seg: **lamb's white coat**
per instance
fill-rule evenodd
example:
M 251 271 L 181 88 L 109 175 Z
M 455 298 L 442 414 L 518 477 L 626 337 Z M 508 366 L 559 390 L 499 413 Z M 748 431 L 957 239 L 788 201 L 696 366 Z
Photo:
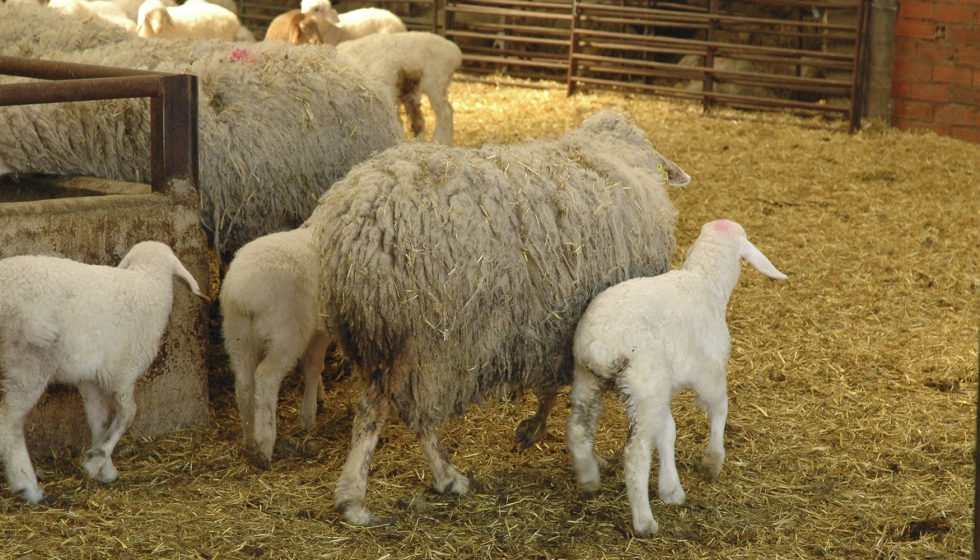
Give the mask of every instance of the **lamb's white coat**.
M 335 22 L 332 16 L 318 16 L 318 22 L 322 38 L 324 43 L 335 46 L 341 43 L 374 34 L 387 34 L 402 33 L 408 31 L 403 22 L 394 14 L 387 10 L 376 8 L 363 8 L 340 14 Z
M 427 96 L 437 119 L 432 141 L 453 146 L 453 109 L 448 99 L 447 93 L 453 74 L 461 66 L 462 54 L 457 44 L 436 34 L 425 32 L 406 32 L 391 34 L 374 34 L 337 44 L 337 53 L 352 64 L 380 78 L 387 87 L 396 105 L 399 101 L 404 105 L 414 136 L 423 135 L 425 125 L 421 110 L 421 97 L 423 93 Z
M 115 4 L 121 8 L 129 18 L 135 22 L 138 18 L 139 9 L 145 0 L 110 0 Z M 163 4 L 168 7 L 173 7 L 178 5 L 175 0 L 162 0 Z
M 724 219 L 704 225 L 682 268 L 654 277 L 631 279 L 607 289 L 594 298 L 577 326 L 574 343 L 575 372 L 571 394 L 572 412 L 567 423 L 566 439 L 580 488 L 588 494 L 599 490 L 599 468 L 594 449 L 594 434 L 602 406 L 602 394 L 612 382 L 625 400 L 632 428 L 624 452 L 624 468 L 634 530 L 638 536 L 652 536 L 659 530 L 650 508 L 648 487 L 653 445 L 659 450 L 659 498 L 669 504 L 683 504 L 685 497 L 674 462 L 675 425 L 671 412 L 671 397 L 680 390 L 693 389 L 706 408 L 710 426 L 709 441 L 699 469 L 710 482 L 718 477 L 725 457 L 723 437 L 728 408 L 725 370 L 731 346 L 725 311 L 732 291 L 738 282 L 742 258 L 769 278 L 786 279 L 748 239 L 741 225 Z
M 234 42 L 241 24 L 234 13 L 223 7 L 201 0 L 191 0 L 182 5 L 168 8 L 159 0 L 147 0 L 140 6 L 137 21 L 137 36 L 144 38 L 168 38 L 172 39 L 203 38 L 221 39 Z
M 0 453 L 11 490 L 34 504 L 45 498 L 31 463 L 24 436 L 25 418 L 52 381 L 76 385 L 81 395 L 92 434 L 92 443 L 83 466 L 89 475 L 106 484 L 119 478 L 111 459 L 112 450 L 133 421 L 136 410 L 134 391 L 137 379 L 144 374 L 158 352 L 162 335 L 169 319 L 173 298 L 173 276 L 183 280 L 193 293 L 205 299 L 197 283 L 167 245 L 152 241 L 135 244 L 117 267 L 88 265 L 62 258 L 43 256 L 16 256 L 0 260 L 0 368 L 4 393 L 0 408 Z
M 305 389 L 300 418 L 301 428 L 308 430 L 314 426 L 317 400 L 323 398 L 322 372 L 329 341 L 325 334 L 323 319 L 317 310 L 321 273 L 318 254 L 311 243 L 312 229 L 303 228 L 263 236 L 245 245 L 238 250 L 225 276 L 219 296 L 223 318 L 224 343 L 236 378 L 236 394 L 246 451 L 259 467 L 268 468 L 276 436 L 276 408 L 280 384 L 301 358 L 303 362 Z
M 106 0 L 49 0 L 48 7 L 84 21 L 95 18 L 123 27 L 128 33 L 136 33 L 136 23 L 127 14 L 125 10 L 113 2 Z

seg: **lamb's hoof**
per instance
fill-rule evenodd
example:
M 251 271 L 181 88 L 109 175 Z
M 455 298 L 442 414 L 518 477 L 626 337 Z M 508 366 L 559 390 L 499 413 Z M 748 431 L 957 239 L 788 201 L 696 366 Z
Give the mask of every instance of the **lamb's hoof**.
M 685 493 L 682 487 L 679 485 L 674 488 L 661 490 L 658 492 L 660 500 L 667 504 L 674 505 L 682 505 L 685 503 L 686 497 Z
M 455 476 L 450 480 L 444 483 L 434 485 L 433 488 L 436 492 L 442 495 L 463 495 L 469 493 L 471 490 L 475 490 L 481 486 L 470 476 L 464 476 L 459 473 L 455 473 Z
M 595 498 L 598 494 L 600 489 L 600 481 L 592 481 L 588 482 L 579 484 L 579 489 L 584 495 L 587 499 L 591 499 Z
M 719 476 L 722 469 L 722 463 L 704 458 L 698 465 L 696 469 L 700 476 L 709 483 L 715 482 Z
M 261 452 L 256 452 L 249 455 L 249 462 L 256 468 L 262 470 L 268 470 L 271 465 L 271 456 Z
M 335 508 L 347 522 L 353 525 L 364 527 L 378 527 L 392 524 L 396 521 L 393 519 L 383 520 L 373 515 L 367 508 L 365 504 L 356 502 L 352 500 L 345 500 L 336 504 Z
M 641 521 L 634 521 L 633 528 L 634 533 L 637 537 L 644 538 L 648 538 L 656 536 L 660 530 L 657 522 L 651 518 L 652 519 Z
M 38 504 L 46 500 L 46 495 L 43 489 L 39 487 L 28 487 L 14 490 L 14 493 L 24 500 L 32 504 Z
M 119 476 L 118 471 L 111 462 L 107 462 L 94 478 L 101 483 L 106 484 L 112 483 L 118 480 Z
M 518 447 L 519 451 L 523 451 L 542 440 L 546 434 L 547 430 L 546 421 L 536 415 L 521 422 L 516 430 L 515 437 L 515 441 Z

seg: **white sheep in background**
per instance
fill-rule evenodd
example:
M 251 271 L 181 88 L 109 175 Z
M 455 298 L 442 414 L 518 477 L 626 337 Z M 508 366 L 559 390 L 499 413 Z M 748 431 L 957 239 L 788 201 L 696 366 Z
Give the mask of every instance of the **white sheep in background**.
M 739 278 L 742 258 L 771 279 L 787 279 L 749 240 L 740 225 L 724 219 L 704 225 L 682 268 L 656 277 L 630 279 L 601 292 L 591 303 L 577 326 L 574 342 L 575 371 L 571 395 L 572 411 L 567 424 L 566 439 L 580 488 L 588 494 L 599 490 L 599 465 L 593 449 L 595 430 L 602 407 L 602 395 L 608 387 L 615 384 L 626 404 L 631 430 L 624 452 L 624 469 L 634 531 L 644 537 L 655 535 L 659 529 L 650 509 L 648 485 L 653 443 L 659 452 L 659 498 L 669 504 L 684 504 L 685 496 L 674 462 L 675 425 L 671 412 L 671 397 L 682 389 L 694 389 L 708 412 L 710 431 L 707 450 L 698 468 L 709 482 L 718 478 L 725 457 L 724 430 L 728 412 L 726 370 L 731 344 L 725 317 L 729 298 Z
M 111 2 L 117 5 L 126 13 L 127 17 L 135 22 L 138 18 L 139 9 L 145 0 L 111 0 Z M 161 0 L 164 5 L 168 7 L 173 7 L 178 5 L 175 0 Z
M 329 342 L 324 332 L 324 324 L 317 307 L 321 274 L 318 255 L 311 242 L 312 230 L 306 227 L 261 237 L 245 245 L 238 250 L 226 273 L 219 296 L 223 321 L 224 342 L 236 380 L 235 387 L 246 452 L 260 468 L 269 468 L 276 436 L 276 409 L 280 384 L 301 358 L 303 362 L 305 389 L 300 418 L 301 427 L 308 431 L 314 426 L 317 402 L 324 397 L 321 375 Z
M 321 2 L 304 3 L 303 13 L 311 13 L 316 16 L 324 43 L 335 46 L 343 42 L 374 34 L 390 34 L 406 32 L 407 28 L 398 16 L 387 10 L 375 8 L 361 8 L 337 15 L 328 2 L 326 8 Z
M 302 0 L 300 7 L 301 13 L 311 15 L 315 17 L 319 20 L 327 20 L 336 24 L 340 23 L 339 14 L 333 8 L 330 0 Z
M 448 99 L 447 93 L 453 74 L 462 64 L 462 53 L 456 44 L 440 36 L 426 32 L 407 32 L 392 34 L 375 34 L 340 43 L 336 48 L 340 56 L 359 68 L 377 76 L 388 87 L 394 102 L 404 105 L 413 136 L 418 137 L 424 133 L 425 123 L 421 110 L 421 97 L 423 93 L 427 96 L 434 113 L 436 122 L 432 140 L 449 146 L 453 146 L 453 109 Z
M 80 392 L 92 434 L 92 442 L 83 465 L 88 475 L 106 484 L 119 478 L 110 454 L 135 417 L 134 389 L 137 379 L 145 373 L 158 352 L 171 310 L 173 299 L 173 276 L 185 282 L 194 294 L 206 300 L 197 283 L 166 244 L 150 241 L 135 244 L 117 267 L 87 265 L 67 259 L 45 256 L 16 256 L 0 260 L 0 369 L 3 373 L 3 399 L 0 403 L 0 453 L 11 490 L 34 504 L 45 498 L 31 463 L 24 436 L 25 419 L 51 382 L 75 384 Z
M 305 44 L 322 44 L 322 38 L 320 34 L 316 16 L 302 13 L 299 9 L 294 9 L 279 15 L 271 21 L 264 37 L 266 41 L 282 40 L 296 45 Z
M 50 0 L 47 7 L 84 21 L 95 18 L 120 26 L 130 33 L 136 33 L 136 23 L 127 14 L 123 8 L 108 0 Z
M 146 0 L 140 7 L 137 20 L 137 36 L 144 38 L 168 38 L 172 39 L 205 38 L 222 39 L 228 41 L 235 41 L 240 27 L 240 22 L 234 13 L 223 7 L 201 0 L 192 0 L 180 6 L 168 8 L 159 0 Z

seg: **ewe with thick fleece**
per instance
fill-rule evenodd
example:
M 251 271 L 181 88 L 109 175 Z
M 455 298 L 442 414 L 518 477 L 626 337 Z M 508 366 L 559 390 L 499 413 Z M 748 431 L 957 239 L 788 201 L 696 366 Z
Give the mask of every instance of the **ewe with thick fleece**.
M 161 38 L 180 39 L 189 38 L 235 40 L 239 29 L 240 23 L 235 13 L 221 6 L 204 1 L 189 1 L 182 5 L 174 7 L 166 7 L 161 0 L 147 0 L 140 6 L 137 21 L 137 35 L 142 38 Z
M 94 19 L 83 21 L 39 5 L 8 3 L 0 4 L 0 55 L 36 58 L 47 57 L 51 53 L 59 51 L 70 52 L 83 50 L 131 40 L 133 36 L 117 25 L 110 24 L 100 19 Z
M 202 223 L 215 247 L 227 256 L 241 245 L 263 235 L 300 226 L 315 208 L 319 196 L 356 164 L 403 139 L 403 128 L 387 91 L 376 77 L 340 61 L 333 49 L 302 48 L 278 41 L 262 42 L 242 48 L 218 40 L 130 40 L 80 52 L 34 53 L 48 59 L 198 75 L 199 79 L 199 132 Z M 83 175 L 133 182 L 149 181 L 149 99 L 126 99 L 91 102 L 0 107 L 0 157 L 14 172 Z
M 447 93 L 453 74 L 461 65 L 462 53 L 455 43 L 435 34 L 424 32 L 408 32 L 393 34 L 376 34 L 341 43 L 337 47 L 337 52 L 354 65 L 379 77 L 388 88 L 395 103 L 400 102 L 405 108 L 413 136 L 418 137 L 424 133 L 425 123 L 421 110 L 421 94 L 426 95 L 435 114 L 436 124 L 432 140 L 449 146 L 453 146 L 453 109 L 448 99 Z
M 318 254 L 313 248 L 311 228 L 304 228 L 268 235 L 252 241 L 238 250 L 223 280 L 220 296 L 224 342 L 236 380 L 235 386 L 245 449 L 259 467 L 268 469 L 276 436 L 276 409 L 280 383 L 301 358 L 303 362 L 305 389 L 300 418 L 302 429 L 309 430 L 314 426 L 317 399 L 323 400 L 322 370 L 329 342 L 324 331 L 324 324 L 317 305 L 321 273 Z
M 123 8 L 108 0 L 50 0 L 47 6 L 52 9 L 84 21 L 94 19 L 98 19 L 121 27 L 130 33 L 136 33 L 136 23 L 128 16 Z
M 76 385 L 80 392 L 92 434 L 92 444 L 83 465 L 88 475 L 106 484 L 119 478 L 111 459 L 112 450 L 135 418 L 134 390 L 137 379 L 144 374 L 158 352 L 162 336 L 168 322 L 173 300 L 173 276 L 185 282 L 195 295 L 208 299 L 168 246 L 153 241 L 135 244 L 117 267 L 87 265 L 67 259 L 43 256 L 17 256 L 0 260 L 0 364 L 4 393 L 0 408 L 0 453 L 11 490 L 34 504 L 45 498 L 31 463 L 24 437 L 25 418 L 52 381 Z
M 674 462 L 675 425 L 671 412 L 671 397 L 682 389 L 693 389 L 706 408 L 709 419 L 709 442 L 699 468 L 709 482 L 718 478 L 725 457 L 724 432 L 728 408 L 725 372 L 731 345 L 725 317 L 728 301 L 739 278 L 742 258 L 771 279 L 787 278 L 747 239 L 744 229 L 733 221 L 721 220 L 704 225 L 682 268 L 653 278 L 634 278 L 606 290 L 593 299 L 576 329 L 574 344 L 575 370 L 571 395 L 572 411 L 567 423 L 566 438 L 579 486 L 588 494 L 599 490 L 599 469 L 594 449 L 594 437 L 605 390 L 615 384 L 626 404 L 631 427 L 624 453 L 624 469 L 634 531 L 638 536 L 654 536 L 659 529 L 649 505 L 649 477 L 653 444 L 659 452 L 659 498 L 669 504 L 684 504 L 685 496 Z
M 653 148 L 644 133 L 623 116 L 609 111 L 594 116 L 560 139 L 467 150 L 411 141 L 387 150 L 355 168 L 324 195 L 310 219 L 323 270 L 320 301 L 330 337 L 339 343 L 360 373 L 365 386 L 354 419 L 351 448 L 335 492 L 335 507 L 352 523 L 363 525 L 378 522 L 365 505 L 367 478 L 373 452 L 389 410 L 393 411 L 416 433 L 434 476 L 434 488 L 441 493 L 466 493 L 471 483 L 454 468 L 438 438 L 438 426 L 486 397 L 504 396 L 524 387 L 553 389 L 570 383 L 573 362 L 571 348 L 575 325 L 591 298 L 605 288 L 632 277 L 656 275 L 667 270 L 675 244 L 673 234 L 676 212 L 662 185 L 687 185 L 689 176 Z

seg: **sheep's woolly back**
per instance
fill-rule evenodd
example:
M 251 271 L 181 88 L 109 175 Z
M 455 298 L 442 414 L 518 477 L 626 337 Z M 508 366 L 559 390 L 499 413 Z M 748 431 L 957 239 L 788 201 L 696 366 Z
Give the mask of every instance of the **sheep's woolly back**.
M 264 42 L 240 48 L 218 40 L 131 40 L 75 53 L 47 53 L 51 59 L 197 75 L 199 79 L 199 134 L 202 223 L 212 237 L 217 235 L 223 249 L 228 252 L 261 235 L 298 226 L 312 211 L 320 194 L 358 163 L 401 140 L 402 130 L 393 104 L 378 79 L 339 62 L 333 49 L 295 46 L 282 42 Z M 125 181 L 149 182 L 149 99 L 131 99 L 94 102 L 0 107 L 0 156 L 14 172 L 87 175 Z
M 437 424 L 485 396 L 498 396 L 517 386 L 556 386 L 570 383 L 574 327 L 590 299 L 605 288 L 632 277 L 657 275 L 667 270 L 675 245 L 673 234 L 676 212 L 663 187 L 665 180 L 684 185 L 689 177 L 653 149 L 643 132 L 618 113 L 603 112 L 585 121 L 582 127 L 558 140 L 539 140 L 513 146 L 489 146 L 473 151 L 413 142 L 392 148 L 356 168 L 322 197 L 311 221 L 324 272 L 320 293 L 329 328 L 368 377 L 378 380 L 410 427 Z
M 0 55 L 35 58 L 45 57 L 51 53 L 59 51 L 72 52 L 132 40 L 132 36 L 120 27 L 98 19 L 82 21 L 37 4 L 23 4 L 7 2 L 0 5 Z

